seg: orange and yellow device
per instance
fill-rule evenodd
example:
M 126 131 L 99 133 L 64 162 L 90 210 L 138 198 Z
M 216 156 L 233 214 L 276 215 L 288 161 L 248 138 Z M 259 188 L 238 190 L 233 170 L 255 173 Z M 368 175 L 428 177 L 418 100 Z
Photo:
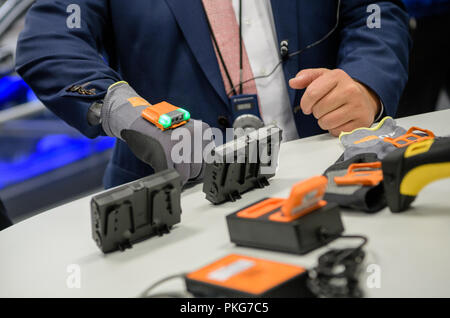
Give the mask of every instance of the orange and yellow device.
M 185 276 L 186 287 L 188 291 L 197 297 L 255 297 L 259 298 L 264 297 L 313 297 L 309 291 L 306 284 L 307 277 L 305 268 L 298 266 L 240 255 L 235 254 L 231 254 L 195 271 L 190 273 Z
M 450 137 L 439 137 L 422 141 L 403 148 L 397 149 L 386 156 L 382 161 L 384 180 L 383 182 L 387 204 L 392 212 L 402 212 L 408 209 L 424 187 L 430 183 L 445 178 L 450 178 Z
M 182 108 L 177 107 L 167 102 L 164 101 L 157 104 L 147 107 L 142 113 L 142 117 L 144 118 L 159 128 L 164 131 L 165 130 L 178 127 L 187 123 L 190 119 L 190 113 L 186 110 Z
M 327 178 L 323 176 L 317 176 L 293 185 L 289 198 L 267 198 L 227 216 L 227 223 L 231 241 L 238 245 L 253 247 L 300 254 L 304 254 L 329 242 L 340 236 L 343 231 L 343 227 L 338 204 L 328 203 L 323 200 L 328 182 Z M 324 231 L 328 234 L 325 238 L 319 234 Z

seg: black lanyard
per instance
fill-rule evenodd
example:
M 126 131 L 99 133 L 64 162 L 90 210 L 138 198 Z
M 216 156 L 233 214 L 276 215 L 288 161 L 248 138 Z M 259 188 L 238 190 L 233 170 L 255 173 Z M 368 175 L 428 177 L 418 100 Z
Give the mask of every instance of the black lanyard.
M 237 96 L 237 92 L 234 85 L 227 67 L 218 44 L 214 33 L 207 13 L 205 7 L 204 9 L 208 26 L 213 42 L 219 57 L 221 63 L 223 67 L 228 81 L 232 89 L 232 93 Z M 240 45 L 239 44 L 240 55 L 240 80 L 239 85 L 240 95 L 243 91 L 243 58 L 242 23 L 242 0 L 239 0 L 239 39 Z M 204 6 L 202 0 L 202 4 L 204 8 Z

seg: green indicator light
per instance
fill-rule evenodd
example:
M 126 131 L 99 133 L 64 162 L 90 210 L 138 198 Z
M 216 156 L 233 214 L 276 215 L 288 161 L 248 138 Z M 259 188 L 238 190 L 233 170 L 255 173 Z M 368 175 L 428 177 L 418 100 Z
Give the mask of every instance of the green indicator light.
M 183 120 L 187 121 L 188 120 L 189 120 L 191 116 L 189 112 L 181 108 L 176 109 L 180 112 L 182 112 L 184 115 Z
M 158 122 L 164 127 L 162 128 L 168 128 L 172 125 L 172 121 L 170 117 L 168 115 L 164 114 L 165 115 L 161 115 Z

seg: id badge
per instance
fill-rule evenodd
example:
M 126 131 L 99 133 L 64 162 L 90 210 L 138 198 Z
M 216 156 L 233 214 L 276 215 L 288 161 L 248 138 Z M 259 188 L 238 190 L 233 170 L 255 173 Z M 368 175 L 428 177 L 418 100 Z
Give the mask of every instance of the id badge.
M 242 95 L 237 95 L 230 97 L 230 104 L 233 116 L 233 121 L 240 116 L 246 114 L 252 114 L 260 118 L 261 116 L 259 111 L 258 98 L 256 94 L 240 94 Z

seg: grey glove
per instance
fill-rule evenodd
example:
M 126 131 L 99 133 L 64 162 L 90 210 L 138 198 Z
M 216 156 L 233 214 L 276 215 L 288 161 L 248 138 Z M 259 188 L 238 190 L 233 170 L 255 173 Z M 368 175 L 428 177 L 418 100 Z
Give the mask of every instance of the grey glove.
M 355 156 L 360 154 L 375 153 L 379 160 L 383 159 L 386 155 L 397 148 L 392 144 L 382 140 L 386 137 L 396 138 L 406 133 L 406 130 L 396 124 L 395 120 L 390 117 L 385 117 L 375 128 L 360 128 L 348 133 L 341 133 L 340 140 L 345 149 L 343 156 L 341 160 L 345 161 Z
M 128 83 L 124 82 L 118 82 L 109 88 L 104 101 L 101 111 L 101 121 L 103 129 L 107 135 L 119 138 L 126 142 L 130 149 L 139 159 L 148 164 L 157 172 L 170 168 L 175 168 L 179 173 L 182 179 L 183 184 L 192 179 L 201 178 L 203 173 L 203 158 L 202 154 L 203 150 L 212 140 L 203 140 L 203 132 L 210 127 L 205 123 L 195 120 L 191 120 L 184 125 L 174 129 L 170 129 L 163 131 L 145 119 L 141 115 L 143 110 L 151 105 L 140 97 Z M 183 133 L 183 138 L 190 138 L 186 140 L 183 139 L 183 144 L 190 142 L 190 147 L 183 148 L 177 147 L 184 150 L 189 149 L 191 154 L 184 154 L 183 158 L 188 159 L 181 162 L 173 159 L 172 154 L 175 145 L 180 144 L 180 140 L 172 140 L 171 136 L 174 131 L 179 129 L 186 129 Z M 194 153 L 198 154 L 194 158 Z

